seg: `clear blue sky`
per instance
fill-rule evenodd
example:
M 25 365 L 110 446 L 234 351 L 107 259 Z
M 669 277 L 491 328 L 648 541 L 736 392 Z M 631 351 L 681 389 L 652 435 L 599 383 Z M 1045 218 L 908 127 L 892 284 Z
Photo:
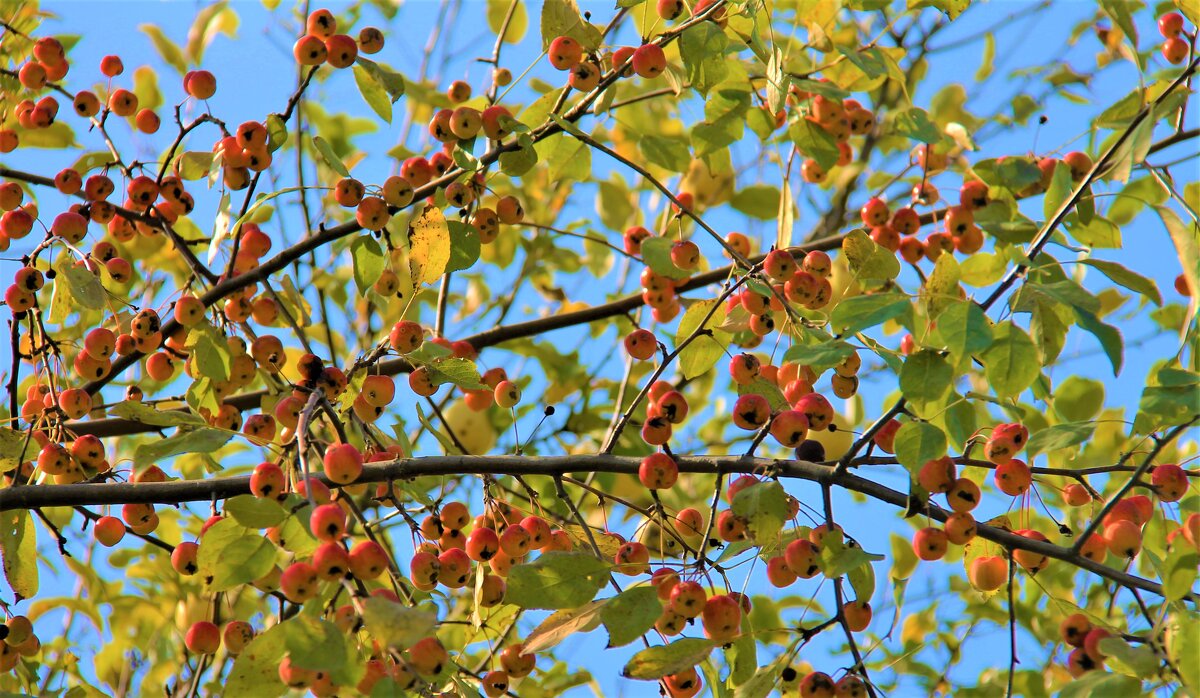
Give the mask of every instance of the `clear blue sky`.
M 1012 97 L 1011 69 L 1062 62 L 1088 66 L 1099 44 L 1088 35 L 1073 47 L 1064 47 L 1067 32 L 1094 11 L 1090 3 L 1055 3 L 1054 12 L 1038 21 L 1019 19 L 1003 23 L 996 34 L 997 70 L 990 82 L 976 88 L 972 77 L 980 63 L 980 43 L 940 52 L 931 58 L 928 78 L 913 98 L 922 107 L 944 84 L 964 83 L 970 96 L 969 110 L 985 116 Z M 218 75 L 218 93 L 211 101 L 213 111 L 231 125 L 279 110 L 295 86 L 291 44 L 296 35 L 294 19 L 280 27 L 284 12 L 268 13 L 259 2 L 234 3 L 241 20 L 237 41 L 219 36 L 206 53 L 203 66 Z M 141 3 L 76 2 L 44 4 L 59 16 L 47 22 L 43 31 L 84 36 L 72 53 L 71 90 L 91 85 L 100 55 L 118 52 L 126 64 L 125 85 L 136 67 L 149 64 L 158 70 L 160 86 L 170 105 L 180 98 L 179 76 L 160 59 L 138 24 L 156 24 L 181 43 L 200 3 Z M 1076 373 L 1105 380 L 1108 404 L 1133 407 L 1140 395 L 1148 369 L 1156 358 L 1173 353 L 1176 340 L 1168 335 L 1127 350 L 1124 371 L 1114 378 L 1093 337 L 1073 329 L 1061 361 L 1050 375 L 1057 380 Z M 981 142 L 977 159 L 1015 153 L 1089 149 L 1087 121 L 1099 108 L 1056 99 L 1043 104 L 1048 123 L 1000 132 Z M 457 27 L 432 55 L 431 74 L 442 87 L 454 79 L 468 79 L 479 93 L 485 88 L 488 67 L 473 60 L 490 52 L 493 40 L 484 23 L 484 3 L 469 0 L 457 8 Z M 1167 299 L 1177 299 L 1171 283 L 1180 270 L 1174 250 L 1157 217 L 1144 215 L 1121 231 L 1128 247 L 1099 254 L 1154 278 Z M 411 76 L 417 72 L 423 46 L 437 18 L 440 3 L 420 0 L 405 4 L 389 25 L 369 8 L 358 26 L 376 23 L 387 31 L 387 46 L 377 58 Z M 592 671 L 606 695 L 646 695 L 649 687 L 617 681 L 615 672 L 633 650 L 603 652 L 604 632 L 569 639 L 560 649 L 560 657 Z M 872 552 L 888 552 L 888 533 L 912 530 L 892 510 L 839 497 L 835 506 L 870 524 L 850 531 Z M 353 171 L 363 181 L 380 182 L 395 165 L 384 153 L 398 141 L 403 112 L 398 108 L 395 124 L 355 139 L 371 155 Z M 1030 6 L 1023 2 L 1001 2 L 975 7 L 932 43 L 946 47 Z M 317 86 L 314 94 L 324 108 L 372 118 L 347 72 Z M 1092 102 L 1111 103 L 1137 85 L 1136 72 L 1127 65 L 1111 68 L 1078 92 Z M 79 153 L 19 152 L 5 158 L 5 164 L 50 173 L 73 162 Z M 530 29 L 521 45 L 505 47 L 505 63 L 517 74 L 538 54 L 537 3 L 529 4 Z M 909 586 L 909 598 L 923 598 L 946 588 L 945 568 L 923 565 Z M 728 208 L 714 211 L 708 219 L 719 229 L 740 229 L 774 238 L 774 222 L 751 224 Z M 121 148 L 153 160 L 166 140 L 161 132 L 153 141 L 131 134 L 119 123 L 114 136 Z M 998 626 L 973 639 L 981 661 L 966 661 L 960 670 L 971 676 L 989 663 L 1004 634 Z M 869 414 L 877 412 L 896 387 L 889 377 L 865 383 L 862 394 Z M 1123 326 L 1127 343 L 1149 334 L 1148 308 L 1137 310 L 1132 298 L 1118 313 L 1135 316 Z M 581 187 L 559 223 L 594 217 L 592 187 Z M 841 644 L 831 635 L 816 640 L 801 657 L 831 670 L 848 662 L 821 663 L 826 652 Z M 884 583 L 888 562 L 877 566 L 876 620 L 890 616 L 890 591 Z M 509 322 L 537 314 L 545 301 L 528 289 L 521 293 Z M 603 297 L 576 278 L 567 288 L 572 298 L 596 303 Z M 446 334 L 452 337 L 486 329 L 486 322 L 452 322 Z M 582 3 L 596 21 L 605 22 L 613 11 L 607 3 Z M 99 138 L 78 128 L 78 120 L 68 118 L 79 130 L 84 152 L 101 149 Z M 499 289 L 511 282 L 515 269 L 487 268 Z M 493 348 L 483 362 L 513 368 L 516 362 Z M 881 481 L 902 491 L 908 484 L 899 472 L 878 474 Z M 551 339 L 561 346 L 573 346 L 584 334 L 566 330 Z M 292 240 L 301 226 L 294 209 L 282 210 Z M 69 594 L 74 579 L 60 575 L 48 586 Z M 562 78 L 543 63 L 530 74 L 549 81 Z M 806 231 L 818 214 L 806 205 L 797 229 Z M 583 360 L 601 360 L 601 342 L 584 349 Z M 212 211 L 213 196 L 198 196 L 197 212 Z M 1142 29 L 1144 47 L 1158 35 L 1148 23 Z M 817 490 L 792 489 L 807 501 L 816 501 Z M 1072 252 L 1052 247 L 1050 252 L 1061 260 L 1071 259 Z M 636 43 L 631 27 L 623 28 L 621 42 Z M 511 99 L 528 102 L 529 91 L 517 88 Z M 204 135 L 189 147 L 204 150 L 211 143 Z M 818 592 L 827 607 L 833 598 L 827 585 Z M 605 174 L 611 166 L 598 154 L 593 160 Z M 1177 176 L 1196 178 L 1194 169 L 1176 168 Z M 790 592 L 812 594 L 817 588 L 799 585 Z M 1039 219 L 1041 205 L 1038 201 L 1027 212 Z M 684 114 L 700 115 L 695 105 L 687 105 Z M 202 213 L 196 221 L 205 231 L 209 224 Z M 1100 281 L 1089 276 L 1087 286 L 1098 289 Z M 51 546 L 43 546 L 51 561 L 57 557 Z M 410 144 L 425 131 L 419 123 Z M 1197 110 L 1190 110 L 1189 123 L 1194 128 Z M 90 637 L 81 648 L 85 660 Z M 606 232 L 619 245 L 617 232 Z M 609 373 L 620 369 L 610 362 Z

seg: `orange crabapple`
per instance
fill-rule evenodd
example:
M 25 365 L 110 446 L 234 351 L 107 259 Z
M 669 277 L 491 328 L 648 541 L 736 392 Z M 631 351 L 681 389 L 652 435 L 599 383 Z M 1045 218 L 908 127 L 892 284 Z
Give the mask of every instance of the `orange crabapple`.
M 190 652 L 203 655 L 214 654 L 219 649 L 221 641 L 221 632 L 217 625 L 208 621 L 198 621 L 191 626 L 185 635 L 185 645 Z
M 574 38 L 567 36 L 558 36 L 550 42 L 547 52 L 548 59 L 554 68 L 561 71 L 569 70 L 582 61 L 584 54 L 583 48 Z
M 988 556 L 984 555 L 972 560 L 968 568 L 968 579 L 975 588 L 986 592 L 995 591 L 1001 588 L 1006 582 L 1008 574 L 1008 564 L 1004 558 L 997 556 Z
M 941 559 L 947 553 L 948 539 L 946 533 L 940 529 L 932 527 L 927 527 L 917 531 L 913 538 L 913 549 L 920 560 L 932 561 Z
M 354 577 L 361 580 L 368 580 L 377 578 L 388 568 L 389 564 L 388 554 L 381 545 L 374 541 L 368 540 L 363 540 L 356 543 L 349 551 L 350 570 Z
M 770 584 L 777 588 L 784 588 L 789 586 L 797 580 L 797 576 L 793 570 L 788 566 L 783 556 L 773 556 L 767 560 L 766 572 L 766 576 Z
M 1010 496 L 1019 496 L 1028 491 L 1032 483 L 1032 473 L 1023 460 L 1013 459 L 1005 463 L 997 466 L 994 472 L 994 481 L 998 489 Z
M 948 517 L 942 526 L 949 542 L 958 545 L 964 545 L 973 539 L 977 533 L 977 525 L 973 516 L 968 512 L 957 512 Z
M 653 453 L 643 459 L 639 465 L 638 476 L 643 486 L 653 490 L 668 489 L 674 485 L 679 475 L 679 469 L 675 460 L 670 456 L 664 453 Z
M 346 513 L 339 504 L 330 503 L 318 505 L 312 512 L 310 522 L 310 530 L 319 541 L 332 542 L 339 541 L 346 533 Z
M 701 585 L 694 581 L 679 581 L 670 592 L 668 607 L 674 612 L 686 618 L 696 618 L 703 612 L 707 599 L 707 594 Z
M 710 597 L 706 600 L 702 613 L 702 622 L 706 636 L 713 640 L 724 641 L 732 639 L 740 633 L 742 610 L 740 602 L 728 595 L 723 594 Z
M 197 564 L 198 544 L 190 541 L 185 541 L 177 545 L 172 552 L 170 559 L 173 569 L 181 575 L 188 576 L 194 575 L 199 569 Z
M 948 506 L 955 512 L 970 512 L 978 506 L 981 495 L 978 485 L 968 478 L 960 477 L 953 482 L 951 486 L 945 493 Z
M 633 70 L 638 76 L 648 79 L 652 79 L 660 75 L 665 71 L 667 66 L 665 53 L 662 48 L 655 44 L 649 43 L 636 48 L 632 56 L 631 63 Z

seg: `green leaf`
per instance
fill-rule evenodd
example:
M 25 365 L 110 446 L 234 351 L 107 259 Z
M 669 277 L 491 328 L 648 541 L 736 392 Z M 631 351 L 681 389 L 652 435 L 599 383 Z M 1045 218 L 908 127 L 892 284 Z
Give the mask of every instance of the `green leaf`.
M 314 136 L 312 140 L 314 146 L 327 166 L 335 172 L 343 177 L 347 178 L 351 177 L 350 173 L 328 142 L 322 136 Z
M 528 26 L 528 14 L 524 3 L 520 0 L 487 0 L 487 18 L 489 29 L 493 34 L 498 34 L 502 28 L 510 7 L 515 5 L 507 30 L 503 38 L 504 43 L 513 44 L 519 43 L 526 33 Z
M 809 345 L 795 344 L 785 352 L 783 360 L 809 366 L 815 371 L 821 371 L 836 366 L 855 352 L 854 347 L 846 342 L 840 340 Z
M 751 185 L 740 189 L 733 195 L 730 203 L 733 208 L 745 214 L 761 220 L 773 220 L 779 215 L 781 191 L 778 187 L 767 185 Z
M 359 56 L 356 60 L 356 81 L 358 80 L 357 71 L 361 68 L 369 78 L 381 87 L 386 92 L 389 104 L 393 104 L 405 94 L 406 88 L 403 76 L 384 65 Z
M 1173 210 L 1165 206 L 1155 206 L 1174 244 L 1185 277 L 1190 289 L 1200 289 L 1200 228 L 1194 220 L 1185 224 Z M 1198 304 L 1193 290 L 1193 297 L 1190 303 L 1181 330 L 1181 336 L 1186 333 L 1188 328 L 1196 316 Z
M 1119 330 L 1115 327 L 1100 321 L 1098 317 L 1092 313 L 1077 307 L 1073 308 L 1077 323 L 1081 328 L 1095 336 L 1109 360 L 1112 367 L 1114 376 L 1118 376 L 1123 366 L 1123 339 Z
M 952 304 L 937 317 L 937 325 L 933 335 L 960 365 L 974 355 L 988 348 L 993 340 L 992 324 L 978 304 L 968 301 L 959 301 Z
M 988 32 L 984 38 L 984 47 L 980 66 L 974 77 L 977 83 L 985 81 L 992 73 L 994 69 L 995 45 L 995 40 L 993 32 Z
M 861 279 L 872 280 L 887 280 L 895 278 L 900 273 L 900 264 L 896 254 L 877 244 L 862 230 L 853 230 L 843 239 L 842 250 L 846 256 L 851 271 Z
M 225 501 L 223 511 L 243 526 L 254 529 L 261 529 L 276 526 L 285 520 L 288 514 L 277 501 L 246 494 L 233 497 Z
M 632 679 L 649 680 L 656 680 L 666 676 L 695 666 L 709 656 L 716 643 L 711 640 L 696 638 L 683 638 L 666 645 L 656 646 L 641 650 L 631 658 L 622 671 L 622 676 Z
M 911 541 L 895 533 L 890 534 L 891 554 L 890 558 L 893 562 L 889 575 L 892 580 L 907 580 L 915 570 L 919 561 L 913 549 Z
M 107 409 L 110 416 L 122 418 L 148 425 L 157 426 L 180 426 L 184 425 L 201 426 L 207 424 L 202 417 L 184 410 L 158 410 L 154 406 L 138 401 L 127 400 L 116 404 Z
M 906 110 L 893 114 L 892 123 L 895 134 L 930 144 L 939 143 L 943 137 L 939 129 L 930 119 L 926 111 L 917 107 L 911 107 Z
M 349 637 L 331 622 L 317 618 L 307 613 L 301 613 L 283 623 L 287 628 L 285 644 L 292 663 L 302 668 L 322 671 L 328 674 L 335 684 L 346 685 L 355 685 L 364 670 L 362 662 L 358 660 L 356 643 L 347 641 Z
M 363 620 L 366 628 L 371 635 L 389 648 L 399 649 L 409 647 L 425 637 L 432 635 L 437 623 L 437 617 L 434 613 L 404 606 L 383 597 L 371 596 L 363 602 Z
M 827 171 L 835 166 L 840 155 L 835 138 L 819 125 L 807 119 L 800 119 L 789 125 L 788 134 L 799 152 L 816 161 L 821 168 Z
M 983 252 L 979 252 L 966 259 L 959 265 L 962 281 L 967 284 L 976 287 L 988 286 L 1000 280 L 1007 269 L 1006 261 L 1001 255 Z
M 675 339 L 677 347 L 702 327 L 710 330 L 711 334 L 698 336 L 681 351 L 679 357 L 679 368 L 685 378 L 693 379 L 709 371 L 723 355 L 731 340 L 731 334 L 715 328 L 724 323 L 726 315 L 724 304 L 717 299 L 696 302 L 690 306 L 680 320 Z M 705 317 L 711 312 L 711 317 L 704 321 Z
M 64 284 L 69 294 L 69 298 L 80 307 L 96 310 L 103 309 L 105 305 L 105 291 L 98 276 L 84 268 L 68 264 L 62 264 L 57 267 L 57 276 L 54 284 Z
M 481 251 L 481 244 L 478 231 L 473 225 L 451 220 L 447 222 L 450 239 L 450 257 L 446 266 L 446 272 L 458 271 L 469 269 L 478 261 Z
M 0 472 L 7 472 L 15 469 L 24 461 L 36 458 L 40 447 L 37 441 L 31 437 L 28 433 L 6 427 L 0 427 Z
M 80 175 L 84 175 L 91 170 L 102 168 L 112 162 L 112 154 L 108 151 L 98 151 L 81 155 L 69 168 L 76 170 Z M 209 155 L 211 159 L 211 152 Z
M 922 286 L 921 295 L 925 302 L 927 309 L 927 315 L 932 318 L 938 318 L 946 307 L 961 302 L 959 298 L 961 274 L 959 265 L 951 254 L 942 254 L 936 262 L 933 270 Z
M 993 390 L 999 397 L 1014 397 L 1033 384 L 1040 371 L 1040 362 L 1037 347 L 1026 332 L 1008 320 L 995 326 L 992 346 L 980 357 L 985 365 L 985 374 Z
M 1165 573 L 1162 580 L 1164 596 L 1169 601 L 1178 601 L 1188 594 L 1196 580 L 1200 566 L 1200 556 L 1194 549 L 1184 545 L 1176 544 L 1168 551 L 1164 565 Z
M 608 647 L 617 647 L 626 645 L 640 637 L 652 628 L 663 610 L 663 603 L 659 600 L 657 589 L 652 586 L 637 586 L 625 590 L 599 608 L 600 618 L 609 634 Z
M 1096 417 L 1104 406 L 1105 386 L 1100 381 L 1080 376 L 1070 376 L 1054 387 L 1052 408 L 1063 418 L 1075 422 L 1086 422 Z
M 205 589 L 210 592 L 226 591 L 261 578 L 275 565 L 276 549 L 273 543 L 260 533 L 252 532 L 232 518 L 224 518 L 209 528 L 202 536 L 197 554 L 198 578 L 205 582 Z
M 180 47 L 167 37 L 159 26 L 148 24 L 141 24 L 138 29 L 149 37 L 155 48 L 166 63 L 177 70 L 182 76 L 187 70 L 187 62 Z
M 662 136 L 651 134 L 647 134 L 638 141 L 639 150 L 648 162 L 674 172 L 682 173 L 687 171 L 691 158 L 688 142 L 683 138 Z
M 1046 219 L 1052 219 L 1062 205 L 1070 196 L 1074 188 L 1071 172 L 1069 167 L 1060 162 L 1055 166 L 1051 181 L 1043 200 L 1043 212 Z
M 567 609 L 556 611 L 550 615 L 532 631 L 527 636 L 523 644 L 523 652 L 531 653 L 544 651 L 556 646 L 565 639 L 574 634 L 588 632 L 600 623 L 599 610 L 613 599 L 604 599 L 590 602 L 576 609 Z
M 841 300 L 834 309 L 830 321 L 831 329 L 842 335 L 851 334 L 898 317 L 912 306 L 906 297 L 892 293 L 880 293 L 881 294 L 855 296 Z
M 208 322 L 204 322 L 195 326 L 189 331 L 185 345 L 193 354 L 195 365 L 201 375 L 215 381 L 223 381 L 228 380 L 232 360 L 225 335 Z
M 594 26 L 583 19 L 575 0 L 547 0 L 543 4 L 540 24 L 543 50 L 547 49 L 552 41 L 559 36 L 568 36 L 575 39 L 588 51 L 597 49 L 602 40 L 600 31 Z
M 533 562 L 514 566 L 509 573 L 505 601 L 523 608 L 544 609 L 561 609 L 578 607 L 592 600 L 596 593 L 608 582 L 610 565 L 588 553 L 555 551 L 543 554 Z
M 214 154 L 210 152 L 196 151 L 188 151 L 181 154 L 176 164 L 181 178 L 188 181 L 194 181 L 206 178 L 211 172 L 214 160 Z
M 944 432 L 934 425 L 927 422 L 905 422 L 897 432 L 894 441 L 896 459 L 914 475 L 927 462 L 941 457 L 947 453 L 947 444 Z
M 353 275 L 360 294 L 364 294 L 378 281 L 386 267 L 387 259 L 382 249 L 376 240 L 371 235 L 361 235 L 354 240 L 349 248 L 353 262 Z
M 507 175 L 514 177 L 520 177 L 527 173 L 537 164 L 539 157 L 532 140 L 527 134 L 520 134 L 517 139 L 517 149 L 503 152 L 500 156 L 501 170 Z
M 788 516 L 788 496 L 779 482 L 771 480 L 757 483 L 743 489 L 735 495 L 731 507 L 735 515 L 746 520 L 749 534 L 752 540 L 761 545 L 776 536 L 782 528 Z
M 663 237 L 651 237 L 642 241 L 641 248 L 642 259 L 655 273 L 677 281 L 690 277 L 691 273 L 675 266 L 670 255 L 674 242 L 671 238 Z
M 1127 676 L 1105 672 L 1091 672 L 1079 678 L 1068 682 L 1059 693 L 1059 698 L 1126 698 L 1133 696 L 1142 695 L 1142 681 Z
M 279 665 L 286 651 L 286 639 L 288 628 L 286 623 L 272 626 L 256 636 L 236 658 L 222 690 L 228 695 L 244 696 L 248 698 L 278 698 L 289 691 L 279 678 Z
M 784 651 L 769 664 L 758 668 L 751 678 L 737 687 L 734 693 L 734 698 L 767 698 L 780 680 L 783 670 L 790 666 L 792 655 L 791 651 Z
M 736 686 L 743 684 L 752 678 L 758 666 L 757 655 L 757 643 L 753 634 L 744 632 L 733 641 L 726 653 L 726 661 L 731 667 L 729 682 Z M 746 629 L 747 619 L 743 617 L 743 629 Z
M 709 90 L 723 81 L 728 73 L 725 51 L 728 41 L 723 31 L 713 22 L 702 22 L 687 29 L 679 36 L 679 49 L 684 65 L 688 81 L 701 95 L 707 95 Z
M 35 597 L 39 588 L 38 559 L 36 535 L 36 528 L 33 524 L 31 512 L 25 510 L 10 510 L 0 512 L 0 555 L 3 559 L 3 568 L 6 580 L 17 601 Z
M 353 72 L 356 85 L 360 94 L 369 107 L 382 119 L 390 124 L 392 119 L 392 102 L 389 98 L 385 89 L 373 76 L 369 71 L 360 65 L 353 65 Z
M 487 387 L 480 382 L 480 376 L 475 363 L 468 359 L 452 357 L 448 357 L 426 364 L 430 371 L 430 379 L 436 385 L 451 383 L 468 390 L 477 390 Z
M 1095 268 L 1115 283 L 1121 286 L 1144 296 L 1156 305 L 1160 306 L 1164 303 L 1161 294 L 1155 282 L 1151 279 L 1130 270 L 1118 263 L 1109 261 L 1093 259 L 1084 259 L 1081 263 Z
M 172 456 L 185 453 L 212 453 L 225 444 L 234 436 L 233 432 L 207 427 L 193 429 L 182 428 L 169 437 L 137 445 L 134 454 L 134 464 L 136 468 L 141 468 L 164 460 Z
M 949 391 L 954 380 L 954 372 L 949 362 L 936 352 L 929 350 L 921 350 L 906 357 L 899 375 L 899 385 L 902 395 L 923 414 L 929 409 L 935 408 Z
M 1073 422 L 1050 426 L 1032 434 L 1028 442 L 1027 450 L 1030 461 L 1038 454 L 1050 452 L 1076 445 L 1084 442 L 1091 438 L 1095 429 L 1095 424 L 1090 422 Z

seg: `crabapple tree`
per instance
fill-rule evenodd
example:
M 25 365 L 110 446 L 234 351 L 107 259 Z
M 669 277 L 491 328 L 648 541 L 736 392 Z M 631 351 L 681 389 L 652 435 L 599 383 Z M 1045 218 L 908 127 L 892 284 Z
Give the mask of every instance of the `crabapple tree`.
M 103 17 L 95 6 L 25 0 L 0 5 L 0 242 L 7 333 L 0 447 L 0 689 L 5 695 L 476 696 L 638 695 L 767 697 L 1200 695 L 1200 514 L 1195 465 L 1200 407 L 1200 252 L 1195 1 L 971 4 L 966 0 L 479 0 L 475 2 L 211 3 L 194 14 L 135 4 Z

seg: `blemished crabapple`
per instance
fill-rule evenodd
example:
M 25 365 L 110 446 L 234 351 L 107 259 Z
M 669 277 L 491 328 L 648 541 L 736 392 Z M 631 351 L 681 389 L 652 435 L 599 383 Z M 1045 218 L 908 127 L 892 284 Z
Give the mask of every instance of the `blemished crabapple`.
M 336 444 L 327 449 L 323 458 L 323 467 L 325 475 L 335 483 L 346 484 L 354 482 L 362 473 L 363 461 L 362 454 L 359 449 L 351 444 Z
M 1162 502 L 1176 502 L 1183 498 L 1188 489 L 1188 477 L 1187 472 L 1177 464 L 1163 464 L 1154 467 L 1151 471 L 1151 483 L 1155 493 Z
M 187 541 L 179 543 L 172 552 L 171 557 L 171 563 L 176 572 L 181 575 L 188 576 L 194 575 L 199 569 L 197 564 L 198 544 L 190 541 Z
M 797 580 L 797 575 L 787 566 L 786 561 L 783 556 L 775 556 L 767 559 L 766 574 L 767 578 L 771 585 L 777 588 L 784 588 L 789 586 Z
M 794 448 L 798 446 L 807 438 L 809 426 L 807 417 L 804 413 L 797 410 L 785 410 L 777 414 L 771 424 L 771 435 L 782 445 L 788 448 Z
M 1032 483 L 1032 473 L 1023 460 L 1013 459 L 1005 463 L 997 466 L 994 472 L 994 481 L 998 489 L 1010 496 L 1019 496 L 1028 491 Z
M 286 478 L 282 469 L 276 463 L 264 462 L 256 466 L 252 473 L 250 481 L 250 490 L 253 495 L 260 498 L 281 499 L 285 494 L 284 490 Z
M 828 399 L 816 392 L 801 396 L 792 406 L 794 410 L 801 412 L 807 417 L 809 429 L 815 431 L 826 431 L 833 422 L 834 410 Z
M 627 353 L 633 358 L 639 361 L 645 361 L 651 359 L 657 351 L 658 343 L 654 333 L 644 328 L 640 328 L 633 331 L 624 338 L 624 345 Z
M 641 484 L 651 490 L 667 489 L 673 486 L 679 477 L 679 469 L 675 460 L 670 456 L 664 453 L 654 453 L 644 458 L 639 465 L 638 476 Z
M 761 370 L 761 362 L 755 355 L 747 353 L 742 353 L 730 359 L 730 375 L 734 382 L 739 385 L 747 385 L 754 381 L 760 374 Z
M 741 604 L 729 595 L 722 594 L 708 598 L 702 611 L 702 623 L 706 636 L 713 640 L 722 641 L 731 639 L 740 633 L 742 611 Z
M 651 79 L 661 75 L 666 69 L 666 58 L 662 48 L 655 44 L 644 44 L 636 49 L 632 56 L 631 62 L 634 72 L 641 77 Z
M 735 425 L 742 429 L 753 430 L 760 428 L 766 424 L 771 414 L 770 406 L 765 397 L 752 393 L 748 393 L 739 397 L 733 408 L 733 420 Z
M 917 531 L 913 538 L 913 549 L 920 560 L 931 561 L 938 560 L 945 556 L 948 546 L 948 541 L 946 533 L 940 529 L 932 527 L 927 527 Z
M 672 611 L 686 618 L 695 618 L 701 615 L 706 604 L 707 594 L 699 583 L 690 580 L 679 582 L 671 591 L 668 606 Z
M 977 484 L 965 477 L 960 477 L 953 482 L 951 486 L 945 493 L 948 506 L 955 512 L 969 512 L 977 507 L 980 500 L 981 492 Z
M 973 516 L 967 512 L 958 512 L 950 516 L 943 524 L 943 528 L 949 541 L 957 545 L 964 545 L 975 537 L 977 532 L 977 525 Z
M 854 600 L 845 602 L 842 607 L 842 613 L 850 630 L 854 632 L 860 632 L 866 629 L 870 623 L 872 616 L 872 610 L 870 604 L 865 601 Z
M 554 68 L 561 71 L 569 70 L 574 66 L 582 61 L 584 53 L 583 47 L 574 38 L 567 36 L 559 36 L 552 40 L 547 50 L 548 59 Z
M 1033 551 L 1021 549 L 1014 549 L 1011 556 L 1015 562 L 1031 574 L 1036 574 L 1048 564 L 1049 558 L 1043 554 Z M 1037 531 L 1029 529 L 1022 529 L 1014 532 L 1020 536 L 1041 542 L 1049 542 L 1046 536 Z
M 313 510 L 310 521 L 310 530 L 318 540 L 326 542 L 337 542 L 346 534 L 346 513 L 339 504 L 328 503 L 319 505 Z

